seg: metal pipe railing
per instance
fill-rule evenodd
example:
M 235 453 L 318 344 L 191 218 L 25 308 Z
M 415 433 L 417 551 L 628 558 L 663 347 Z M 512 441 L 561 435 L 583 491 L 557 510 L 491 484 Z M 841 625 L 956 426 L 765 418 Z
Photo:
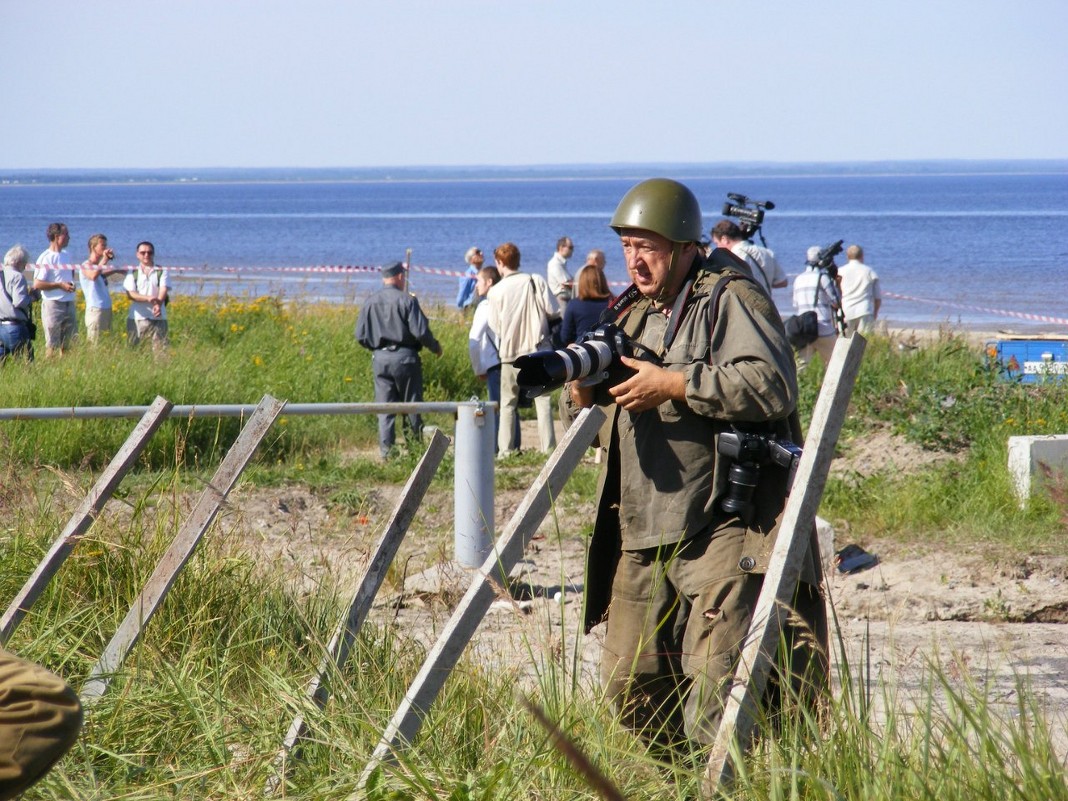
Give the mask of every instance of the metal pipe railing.
M 318 415 L 438 413 L 456 415 L 457 421 L 454 444 L 454 512 L 455 558 L 465 566 L 478 567 L 491 546 L 494 534 L 494 426 L 497 404 L 473 400 L 465 402 L 375 403 L 287 403 L 283 411 L 284 415 Z M 89 406 L 80 407 L 0 408 L 0 421 L 141 418 L 150 406 Z M 194 405 L 175 405 L 167 416 L 179 419 L 195 417 L 249 417 L 257 408 L 255 404 Z

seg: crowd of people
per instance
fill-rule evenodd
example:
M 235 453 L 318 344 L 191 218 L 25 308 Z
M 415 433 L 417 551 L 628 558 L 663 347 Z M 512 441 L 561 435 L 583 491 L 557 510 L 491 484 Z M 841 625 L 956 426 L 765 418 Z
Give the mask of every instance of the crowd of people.
M 469 356 L 475 376 L 486 382 L 489 399 L 500 404 L 499 426 L 504 419 L 506 435 L 497 434 L 497 454 L 506 456 L 518 451 L 521 441 L 517 410 L 524 403 L 515 380 L 514 360 L 525 352 L 570 346 L 596 327 L 615 297 L 605 274 L 606 258 L 602 250 L 590 250 L 583 265 L 573 275 L 568 266 L 575 250 L 571 237 L 560 237 L 543 274 L 520 272 L 520 253 L 513 243 L 506 243 L 494 252 L 494 265 L 486 265 L 481 248 L 471 247 L 465 255 L 467 269 L 460 281 L 455 306 L 473 312 L 469 338 Z M 797 366 L 802 370 L 816 353 L 827 363 L 838 336 L 849 332 L 872 333 L 882 303 L 878 275 L 863 262 L 863 249 L 853 244 L 846 251 L 848 263 L 842 267 L 819 267 L 814 260 L 821 247 L 809 248 L 805 265 L 793 282 L 792 299 L 797 314 L 812 310 L 818 317 L 818 339 L 796 351 Z M 717 247 L 733 253 L 739 268 L 769 295 L 790 284 L 773 250 L 754 243 L 733 220 L 722 219 L 711 229 L 710 244 L 703 248 L 706 258 Z M 556 444 L 546 400 L 535 399 L 541 450 L 551 449 Z M 563 402 L 560 417 L 569 422 Z M 519 280 L 502 281 L 521 275 Z
M 837 335 L 872 331 L 882 303 L 877 274 L 863 262 L 863 249 L 852 244 L 842 269 L 831 269 L 814 246 L 792 288 L 797 311 L 816 311 L 819 334 L 813 344 L 795 353 L 771 296 L 788 281 L 772 250 L 753 244 L 730 219 L 717 222 L 705 247 L 699 201 L 685 185 L 668 179 L 650 179 L 629 189 L 612 216 L 631 285 L 616 297 L 605 275 L 606 253 L 592 249 L 574 274 L 568 267 L 576 246 L 569 237 L 560 237 L 544 271 L 524 272 L 518 247 L 509 241 L 495 248 L 490 266 L 477 246 L 468 249 L 455 305 L 470 310 L 469 353 L 472 368 L 500 409 L 496 442 L 500 459 L 517 452 L 521 444 L 518 409 L 523 404 L 516 360 L 535 351 L 568 347 L 602 323 L 613 323 L 643 357 L 615 354 L 612 370 L 589 381 L 568 381 L 560 394 L 566 417 L 596 405 L 605 415 L 597 442 L 605 457 L 587 566 L 586 628 L 607 622 L 601 665 L 602 684 L 624 723 L 669 758 L 713 743 L 745 637 L 751 624 L 789 489 L 789 471 L 768 463 L 742 497 L 731 492 L 736 458 L 718 444 L 723 434 L 800 441 L 797 372 L 815 352 L 827 360 Z M 85 294 L 85 335 L 91 344 L 112 328 L 109 277 L 119 272 L 104 234 L 89 237 L 87 258 L 77 264 L 68 256 L 69 231 L 61 222 L 48 227 L 49 248 L 31 265 L 26 248 L 15 245 L 4 256 L 0 298 L 0 353 L 32 357 L 32 302 L 39 295 L 48 354 L 62 353 L 76 336 L 76 286 Z M 400 262 L 381 268 L 382 286 L 360 307 L 355 339 L 372 353 L 376 403 L 422 401 L 422 350 L 441 356 L 443 351 L 417 298 L 407 291 L 407 268 Z M 0 756 L 11 752 L 19 774 L 9 782 L 0 776 L 0 798 L 38 778 L 75 740 L 82 718 L 77 698 L 63 681 L 0 650 L 0 694 L 33 694 L 32 714 L 10 722 L 0 703 Z M 778 663 L 773 684 L 794 689 L 790 697 L 804 701 L 822 693 L 827 685 L 826 621 L 816 554 L 807 553 L 780 644 L 790 660 Z M 124 274 L 123 289 L 131 301 L 126 333 L 131 345 L 149 338 L 157 348 L 167 342 L 168 272 L 154 263 L 155 247 L 147 240 L 137 247 L 138 267 Z M 557 445 L 549 393 L 534 396 L 540 451 L 549 452 Z M 397 450 L 396 414 L 379 415 L 379 454 L 387 459 Z M 408 437 L 421 438 L 422 418 L 413 406 L 402 418 Z M 23 275 L 32 266 L 32 285 Z
M 76 292 L 79 287 L 84 297 L 86 339 L 93 344 L 99 343 L 101 335 L 112 331 L 112 297 L 107 278 L 123 273 L 122 288 L 130 301 L 126 325 L 127 343 L 133 347 L 146 339 L 158 353 L 168 345 L 167 307 L 170 294 L 168 271 L 155 263 L 155 246 L 144 240 L 137 245 L 138 267 L 129 270 L 113 265 L 115 255 L 104 234 L 96 233 L 88 238 L 86 259 L 80 260 L 69 253 L 70 233 L 65 223 L 55 222 L 47 227 L 48 247 L 32 262 L 28 250 L 20 244 L 12 247 L 4 254 L 2 278 L 0 282 L 0 361 L 9 356 L 34 359 L 33 343 L 37 332 L 31 305 L 38 300 L 47 356 L 61 355 L 70 348 L 79 330 L 76 309 Z M 27 272 L 33 270 L 28 281 Z

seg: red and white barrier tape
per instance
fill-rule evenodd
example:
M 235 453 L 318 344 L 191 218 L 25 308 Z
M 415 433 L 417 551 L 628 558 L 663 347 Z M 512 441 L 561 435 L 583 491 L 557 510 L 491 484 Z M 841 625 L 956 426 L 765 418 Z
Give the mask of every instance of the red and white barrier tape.
M 193 272 L 200 271 L 234 273 L 248 272 L 261 273 L 283 272 L 290 273 L 331 273 L 335 274 L 378 273 L 381 267 L 372 265 L 334 265 L 288 266 L 203 266 L 165 266 L 169 272 Z M 1068 319 L 1059 317 L 1000 309 L 969 304 L 905 295 L 884 291 L 882 296 L 912 302 L 986 313 L 1037 322 L 1068 326 Z M 469 277 L 462 271 L 411 265 L 409 271 L 453 278 Z M 78 269 L 81 265 L 46 265 L 56 269 Z M 133 271 L 138 266 L 122 266 L 118 270 Z M 627 282 L 613 282 L 609 285 L 627 287 Z
M 1014 311 L 948 301 L 943 301 L 898 294 L 884 291 L 882 296 L 898 299 L 965 310 L 981 312 L 1031 321 L 1063 325 L 1068 325 L 1068 319 L 1058 317 Z

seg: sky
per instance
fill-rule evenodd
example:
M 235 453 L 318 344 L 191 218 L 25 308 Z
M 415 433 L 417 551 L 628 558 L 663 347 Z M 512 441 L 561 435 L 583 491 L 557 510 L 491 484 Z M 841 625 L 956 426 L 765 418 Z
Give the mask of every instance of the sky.
M 826 0 L 723 3 L 719 0 L 337 0 L 94 0 L 0 0 L 0 26 L 8 43 L 0 69 L 0 91 L 6 118 L 0 126 L 0 169 L 247 167 L 335 167 L 744 162 L 822 162 L 933 159 L 1068 159 L 1068 2 L 1064 0 Z

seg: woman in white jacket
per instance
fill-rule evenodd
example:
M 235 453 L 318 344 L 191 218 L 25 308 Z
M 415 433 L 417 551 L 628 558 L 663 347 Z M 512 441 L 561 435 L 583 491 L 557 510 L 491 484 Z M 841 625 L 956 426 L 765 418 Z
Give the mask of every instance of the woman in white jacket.
M 469 334 L 469 355 L 472 367 L 477 377 L 487 383 L 489 401 L 498 403 L 498 410 L 495 419 L 495 450 L 497 441 L 496 432 L 500 420 L 501 376 L 501 365 L 497 344 L 497 335 L 489 325 L 489 305 L 483 302 L 490 288 L 500 280 L 500 275 L 495 266 L 485 266 L 480 269 L 476 279 L 474 313 Z M 512 448 L 516 450 L 520 448 L 520 424 L 518 415 L 514 417 L 515 422 L 512 439 Z

